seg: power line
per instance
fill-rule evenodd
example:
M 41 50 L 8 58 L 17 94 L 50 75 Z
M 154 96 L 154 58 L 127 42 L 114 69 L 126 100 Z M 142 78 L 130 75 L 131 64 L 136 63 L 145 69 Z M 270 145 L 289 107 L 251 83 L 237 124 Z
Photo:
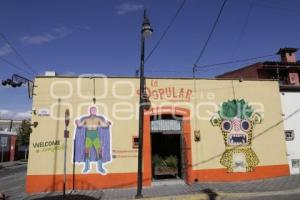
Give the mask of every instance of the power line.
M 162 40 L 165 36 L 169 30 L 170 28 L 173 24 L 175 20 L 184 6 L 186 2 L 186 0 L 183 0 L 176 12 L 175 14 L 168 25 L 163 33 L 152 49 L 148 55 L 145 60 L 145 64 L 152 55 L 156 49 L 159 45 Z
M 13 63 L 9 61 L 8 60 L 1 57 L 0 56 L 0 60 L 1 60 L 11 66 L 27 74 L 31 76 L 31 75 L 35 75 L 27 71 L 22 68 L 19 67 Z
M 235 46 L 235 53 L 239 47 L 240 43 L 241 42 L 244 35 L 244 34 L 249 22 L 249 19 L 253 10 L 254 4 L 254 0 L 251 0 L 247 15 L 245 21 L 239 34 L 238 40 L 236 45 Z
M 199 66 L 196 67 L 195 71 L 199 71 L 201 70 L 208 71 L 213 70 L 218 67 L 224 65 L 239 63 L 248 62 L 254 60 L 256 60 L 264 58 L 276 56 L 278 54 L 268 54 L 266 55 L 260 56 L 248 58 L 241 59 L 229 61 L 218 63 L 210 64 Z M 187 70 L 145 70 L 146 72 L 159 73 L 176 73 L 180 74 L 181 73 L 188 73 L 191 71 Z
M 190 70 L 144 70 L 147 72 L 151 72 L 154 73 L 152 72 L 157 73 L 190 73 Z
M 33 68 L 24 58 L 17 50 L 10 42 L 1 31 L 0 34 L 0 35 L 3 39 L 9 46 L 14 52 L 22 61 L 25 66 L 36 75 L 37 73 Z
M 207 39 L 201 51 L 194 64 L 194 67 L 196 67 L 200 59 L 203 55 L 210 39 L 212 36 L 217 24 L 219 20 L 223 10 L 227 1 L 228 0 L 224 0 L 220 10 L 216 19 L 211 30 Z
M 248 58 L 236 60 L 224 62 L 212 64 L 209 64 L 201 66 L 197 66 L 195 67 L 195 71 L 197 71 L 197 68 L 206 69 L 207 69 L 211 67 L 215 68 L 213 67 L 224 65 L 237 63 L 249 61 L 255 60 L 263 58 L 271 57 L 276 55 L 278 54 L 270 54 L 266 55 L 260 56 Z

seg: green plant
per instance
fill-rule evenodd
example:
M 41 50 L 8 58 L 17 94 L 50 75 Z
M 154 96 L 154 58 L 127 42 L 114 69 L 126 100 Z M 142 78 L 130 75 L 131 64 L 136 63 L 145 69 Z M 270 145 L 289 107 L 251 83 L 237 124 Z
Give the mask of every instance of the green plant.
M 155 167 L 159 167 L 161 164 L 163 160 L 159 155 L 155 154 L 152 159 L 152 165 L 157 166 Z
M 173 169 L 177 168 L 178 162 L 178 161 L 177 157 L 172 155 L 168 157 L 167 157 L 164 159 L 158 155 L 156 154 L 155 154 L 152 159 L 152 163 L 154 167 L 159 168 L 173 168 Z
M 31 132 L 32 132 L 31 125 L 30 121 L 26 120 L 23 120 L 20 127 L 19 128 L 17 132 L 17 143 L 20 145 L 27 145 L 29 144 L 29 140 Z
M 176 156 L 170 155 L 172 156 L 167 157 L 164 161 L 165 161 L 167 167 L 172 168 L 177 168 L 178 164 L 178 160 Z

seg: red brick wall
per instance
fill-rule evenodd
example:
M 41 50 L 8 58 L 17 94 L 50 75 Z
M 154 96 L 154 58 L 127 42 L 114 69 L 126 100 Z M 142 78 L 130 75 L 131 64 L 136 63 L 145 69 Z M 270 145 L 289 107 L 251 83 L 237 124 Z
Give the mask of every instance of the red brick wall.
M 217 78 L 234 78 L 241 79 L 239 78 L 248 79 L 257 79 L 262 77 L 259 77 L 258 70 L 259 69 L 263 66 L 262 65 L 261 63 L 256 63 L 254 64 L 240 69 L 230 72 L 217 76 Z

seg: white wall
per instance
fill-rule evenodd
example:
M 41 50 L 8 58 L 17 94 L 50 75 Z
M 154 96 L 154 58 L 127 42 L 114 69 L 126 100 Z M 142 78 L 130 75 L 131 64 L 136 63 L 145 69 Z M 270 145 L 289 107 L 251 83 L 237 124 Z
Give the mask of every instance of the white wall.
M 292 141 L 286 141 L 287 147 L 287 155 L 290 168 L 290 173 L 293 174 L 299 174 L 300 170 L 300 168 L 292 168 L 292 159 L 300 159 L 300 92 L 281 92 L 281 97 L 283 114 L 284 114 L 283 118 L 285 119 L 284 124 L 284 129 L 287 130 L 294 130 L 294 140 Z M 292 113 L 297 112 L 294 114 Z

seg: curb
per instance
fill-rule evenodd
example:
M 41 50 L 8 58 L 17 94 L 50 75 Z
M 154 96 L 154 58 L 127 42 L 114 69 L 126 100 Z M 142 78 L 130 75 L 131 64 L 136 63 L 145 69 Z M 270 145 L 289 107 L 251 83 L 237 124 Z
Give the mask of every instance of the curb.
M 217 194 L 217 196 L 215 196 L 212 198 L 209 197 L 209 194 L 206 194 L 202 193 L 200 194 L 183 195 L 172 196 L 158 197 L 153 198 L 149 197 L 144 197 L 144 199 L 149 200 L 204 200 L 213 199 L 217 200 L 221 198 L 223 198 Z
M 300 196 L 300 188 L 297 189 L 280 191 L 276 191 L 258 192 L 259 193 L 254 192 L 234 193 L 217 192 L 215 193 L 198 193 L 187 195 L 176 195 L 170 196 L 154 197 L 149 197 L 145 196 L 144 199 L 151 200 L 204 200 L 215 199 L 215 200 L 227 198 L 256 197 L 278 196 L 284 195 L 288 195 L 299 194 Z
M 0 169 L 3 169 L 12 167 L 26 165 L 27 163 L 28 162 L 18 161 L 14 161 L 16 162 L 12 162 L 2 163 L 0 165 Z
M 258 192 L 254 192 L 236 193 L 222 193 L 227 197 L 231 197 L 235 198 L 240 197 L 258 197 L 271 196 L 275 196 L 288 195 L 299 194 L 300 196 L 300 188 L 296 188 L 298 189 L 286 190 L 280 191 L 276 191 Z

